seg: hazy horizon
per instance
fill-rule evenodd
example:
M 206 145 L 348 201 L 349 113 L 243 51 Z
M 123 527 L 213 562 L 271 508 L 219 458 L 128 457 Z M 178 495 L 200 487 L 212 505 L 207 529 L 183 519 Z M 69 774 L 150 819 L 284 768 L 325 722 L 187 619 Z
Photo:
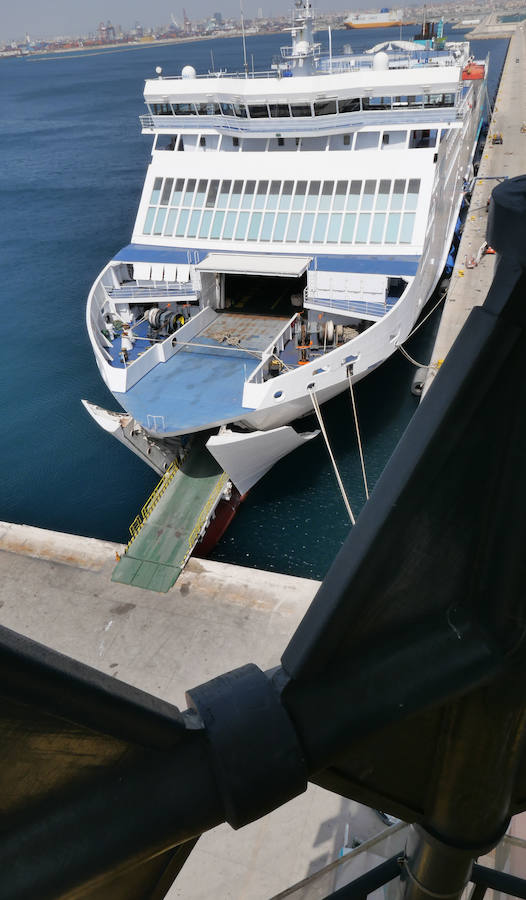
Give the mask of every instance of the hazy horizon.
M 53 3 L 43 4 L 37 0 L 25 0 L 25 2 L 5 8 L 0 25 L 0 41 L 22 40 L 27 33 L 32 40 L 62 36 L 75 36 L 96 32 L 100 22 L 110 20 L 114 26 L 120 25 L 126 31 L 132 30 L 136 21 L 147 28 L 170 23 L 172 14 L 178 23 L 183 22 L 183 6 L 170 6 L 170 0 L 152 0 L 147 4 L 133 0 L 97 0 L 88 6 L 78 0 L 57 0 Z M 218 0 L 197 0 L 193 4 L 187 0 L 186 12 L 190 19 L 198 21 L 219 10 L 226 17 L 240 18 L 240 0 L 229 0 L 224 4 Z M 265 3 L 261 0 L 244 0 L 244 13 L 246 18 L 255 18 L 261 8 L 263 17 L 285 15 L 289 13 L 292 4 L 287 0 L 282 5 L 276 0 Z M 334 0 L 317 0 L 314 7 L 321 12 L 346 12 L 356 9 L 381 8 L 380 0 L 360 0 L 346 4 L 334 4 Z

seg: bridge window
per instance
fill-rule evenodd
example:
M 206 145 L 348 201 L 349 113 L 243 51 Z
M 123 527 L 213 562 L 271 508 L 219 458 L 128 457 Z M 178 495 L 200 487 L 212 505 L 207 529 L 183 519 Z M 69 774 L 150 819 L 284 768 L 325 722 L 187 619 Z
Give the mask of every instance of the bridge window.
M 222 103 L 220 104 L 223 115 L 228 116 L 233 116 L 234 114 L 234 109 L 232 104 L 230 103 Z
M 196 109 L 193 103 L 173 103 L 173 110 L 175 115 L 183 115 L 183 116 L 196 114 Z
M 251 118 L 268 118 L 269 114 L 267 104 L 255 104 L 248 107 Z
M 247 118 L 247 109 L 245 105 L 240 103 L 234 103 L 234 112 L 236 117 Z
M 338 99 L 338 107 L 339 113 L 349 113 L 359 111 L 361 107 L 360 102 L 360 98 L 349 98 L 345 99 Z
M 311 105 L 308 103 L 299 103 L 290 105 L 292 117 L 310 117 L 312 114 Z
M 363 110 L 383 110 L 391 108 L 391 97 L 362 97 L 362 106 Z
M 173 111 L 170 103 L 152 103 L 151 107 L 153 115 L 162 116 L 173 115 Z
M 270 116 L 274 118 L 281 118 L 286 117 L 287 119 L 290 115 L 290 111 L 288 103 L 278 103 L 274 104 L 269 104 Z
M 319 101 L 314 101 L 314 112 L 315 116 L 333 115 L 337 113 L 337 109 L 336 100 L 323 100 Z
M 213 115 L 215 111 L 214 107 L 217 107 L 217 111 L 219 111 L 219 104 L 210 103 L 206 102 L 196 103 L 196 110 L 198 115 Z

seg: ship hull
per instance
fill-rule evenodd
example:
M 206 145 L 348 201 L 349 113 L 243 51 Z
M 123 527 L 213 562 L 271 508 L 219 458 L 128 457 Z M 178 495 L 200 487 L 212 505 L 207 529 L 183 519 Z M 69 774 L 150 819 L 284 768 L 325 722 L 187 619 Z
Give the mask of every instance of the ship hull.
M 351 30 L 358 29 L 372 29 L 376 28 L 399 27 L 403 26 L 405 24 L 413 24 L 411 23 L 405 23 L 399 20 L 392 21 L 370 22 L 362 23 L 344 22 L 346 28 Z

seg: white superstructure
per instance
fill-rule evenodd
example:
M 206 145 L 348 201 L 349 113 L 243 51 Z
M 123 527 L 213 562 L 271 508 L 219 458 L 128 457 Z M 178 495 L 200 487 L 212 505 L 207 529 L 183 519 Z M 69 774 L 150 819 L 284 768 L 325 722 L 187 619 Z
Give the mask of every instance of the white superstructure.
M 146 81 L 143 132 L 154 135 L 153 149 L 130 245 L 115 255 L 96 281 L 88 298 L 87 325 L 101 375 L 118 401 L 146 432 L 158 438 L 214 430 L 207 444 L 242 493 L 278 458 L 303 441 L 290 423 L 312 411 L 312 391 L 322 403 L 346 388 L 349 371 L 354 381 L 372 371 L 404 341 L 441 275 L 448 255 L 481 121 L 484 79 L 466 80 L 469 44 L 390 46 L 362 56 L 324 57 L 313 39 L 310 2 L 305 0 L 292 33 L 292 42 L 270 72 L 198 74 L 188 65 L 179 77 L 159 77 Z

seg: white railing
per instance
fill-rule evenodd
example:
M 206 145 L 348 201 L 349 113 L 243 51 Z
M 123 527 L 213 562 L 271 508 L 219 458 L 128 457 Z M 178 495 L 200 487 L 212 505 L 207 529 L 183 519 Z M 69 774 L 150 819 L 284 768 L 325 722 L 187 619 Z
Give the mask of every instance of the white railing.
M 349 291 L 331 289 L 331 297 L 326 296 L 328 291 L 305 288 L 304 293 L 304 308 L 314 308 L 325 309 L 344 314 L 355 316 L 362 315 L 376 319 L 383 317 L 393 304 L 388 304 L 387 298 L 380 300 L 370 300 L 362 293 L 349 296 Z
M 264 376 L 264 370 L 271 357 L 282 352 L 287 341 L 292 339 L 293 335 L 293 325 L 300 313 L 296 313 L 285 325 L 263 352 L 261 361 L 246 380 L 249 383 L 262 383 L 266 380 Z
M 156 281 L 141 285 L 139 282 L 123 284 L 118 287 L 104 285 L 106 297 L 116 302 L 129 299 L 140 300 L 152 299 L 181 298 L 185 297 L 195 300 L 199 298 L 200 292 L 195 290 L 191 283 L 175 282 Z

